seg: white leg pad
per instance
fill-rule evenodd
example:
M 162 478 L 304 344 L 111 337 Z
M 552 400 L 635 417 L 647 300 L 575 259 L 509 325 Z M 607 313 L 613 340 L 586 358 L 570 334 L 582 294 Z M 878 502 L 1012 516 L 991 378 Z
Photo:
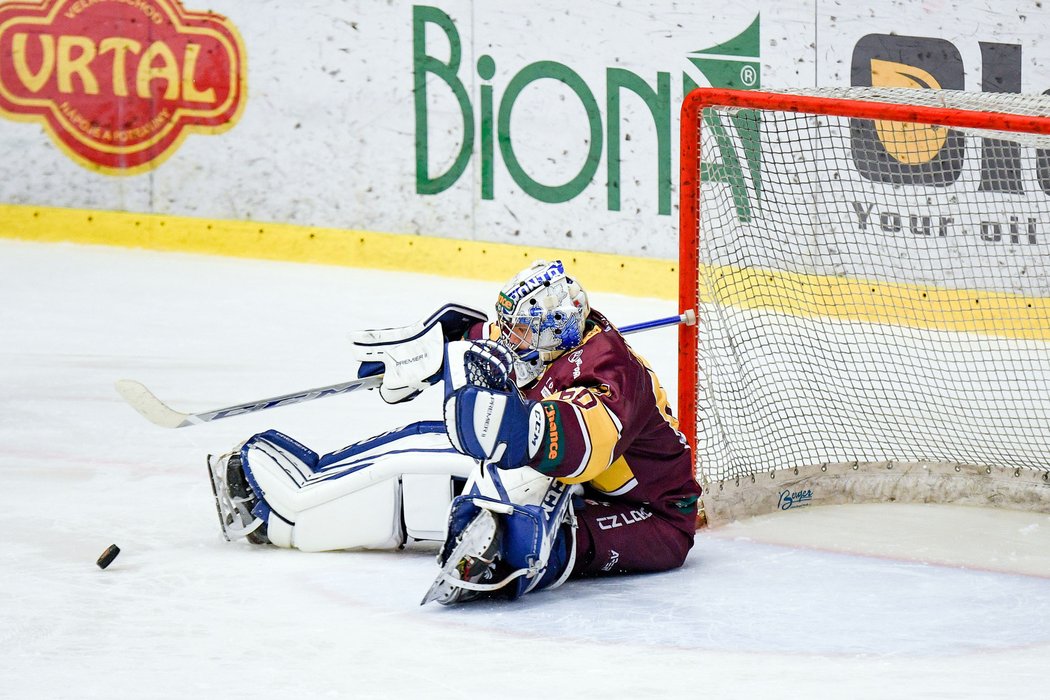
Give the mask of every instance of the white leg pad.
M 418 539 L 444 541 L 448 508 L 453 496 L 453 477 L 466 478 L 477 462 L 452 450 L 444 434 L 413 434 L 354 454 L 316 470 L 297 453 L 267 440 L 250 440 L 245 461 L 246 470 L 271 510 L 267 523 L 267 534 L 272 544 L 307 551 L 322 551 L 346 549 L 391 549 L 403 544 L 406 536 Z
M 298 514 L 293 531 L 292 546 L 304 551 L 321 551 L 356 548 L 369 549 L 391 549 L 400 546 L 403 540 L 400 517 L 400 491 L 397 478 L 391 478 L 304 510 Z
M 464 493 L 473 492 L 494 499 L 519 505 L 540 505 L 547 491 L 551 478 L 529 467 L 506 470 L 499 470 L 499 483 L 498 487 L 489 477 L 489 472 L 478 465 L 468 479 Z
M 289 548 L 293 547 L 293 538 L 294 526 L 277 516 L 271 514 L 267 521 L 267 537 L 273 545 L 280 547 Z
M 444 541 L 447 526 L 448 510 L 454 495 L 452 479 L 444 475 L 418 474 L 403 474 L 402 479 L 402 491 L 404 519 L 407 535 L 414 539 L 423 540 Z

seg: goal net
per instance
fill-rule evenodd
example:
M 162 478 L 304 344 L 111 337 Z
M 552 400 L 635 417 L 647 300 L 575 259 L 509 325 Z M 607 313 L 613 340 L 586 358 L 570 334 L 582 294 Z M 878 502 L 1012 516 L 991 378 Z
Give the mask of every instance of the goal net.
M 1050 512 L 1050 97 L 905 89 L 853 88 L 791 94 L 702 89 L 688 95 L 682 112 L 680 293 L 682 309 L 697 309 L 698 325 L 681 329 L 679 394 L 681 427 L 691 439 L 709 523 L 814 504 L 890 500 L 994 505 Z

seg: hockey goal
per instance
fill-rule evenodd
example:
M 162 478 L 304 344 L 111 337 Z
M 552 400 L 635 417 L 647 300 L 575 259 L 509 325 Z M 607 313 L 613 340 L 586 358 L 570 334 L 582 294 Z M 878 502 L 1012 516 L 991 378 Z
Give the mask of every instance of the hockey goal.
M 942 502 L 1050 511 L 1050 97 L 908 89 L 853 88 L 800 94 L 701 89 L 687 96 L 682 110 L 680 307 L 698 309 L 698 326 L 680 329 L 679 413 L 683 431 L 692 440 L 708 523 L 715 524 L 746 516 L 812 505 L 878 501 Z

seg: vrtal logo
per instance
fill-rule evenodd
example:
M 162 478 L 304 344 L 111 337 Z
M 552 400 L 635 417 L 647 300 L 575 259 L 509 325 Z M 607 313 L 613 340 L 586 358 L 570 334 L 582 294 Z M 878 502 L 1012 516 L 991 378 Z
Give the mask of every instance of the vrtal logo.
M 224 17 L 208 12 L 187 11 L 178 0 L 43 0 L 0 5 L 0 56 L 10 57 L 0 63 L 0 114 L 16 120 L 40 122 L 63 151 L 83 166 L 111 175 L 133 174 L 154 167 L 174 151 L 189 132 L 219 133 L 228 129 L 238 120 L 245 102 L 245 50 L 235 27 Z

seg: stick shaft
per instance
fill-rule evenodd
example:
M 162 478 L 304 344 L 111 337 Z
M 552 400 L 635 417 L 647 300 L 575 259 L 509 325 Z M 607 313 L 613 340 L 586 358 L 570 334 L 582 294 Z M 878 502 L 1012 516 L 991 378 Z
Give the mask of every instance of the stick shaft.
M 118 380 L 115 388 L 122 398 L 145 418 L 156 425 L 167 428 L 181 428 L 268 409 L 361 390 L 378 388 L 382 383 L 383 375 L 377 374 L 340 383 L 247 402 L 227 407 L 194 413 L 185 413 L 174 410 L 158 398 L 144 385 L 134 380 Z M 696 317 L 691 310 L 679 315 L 628 325 L 618 329 L 623 335 L 679 324 L 693 325 Z
M 695 325 L 696 319 L 695 312 L 691 310 L 687 310 L 681 314 L 664 318 L 628 325 L 619 329 L 621 334 L 628 334 L 669 326 L 676 326 L 681 324 L 690 325 Z
M 161 427 L 170 428 L 179 428 L 255 412 L 284 405 L 290 405 L 324 397 L 348 393 L 359 390 L 377 388 L 382 382 L 382 374 L 321 387 L 257 400 L 213 410 L 195 413 L 185 413 L 174 410 L 159 399 L 144 385 L 134 380 L 120 380 L 116 382 L 116 389 L 123 399 L 149 421 Z

